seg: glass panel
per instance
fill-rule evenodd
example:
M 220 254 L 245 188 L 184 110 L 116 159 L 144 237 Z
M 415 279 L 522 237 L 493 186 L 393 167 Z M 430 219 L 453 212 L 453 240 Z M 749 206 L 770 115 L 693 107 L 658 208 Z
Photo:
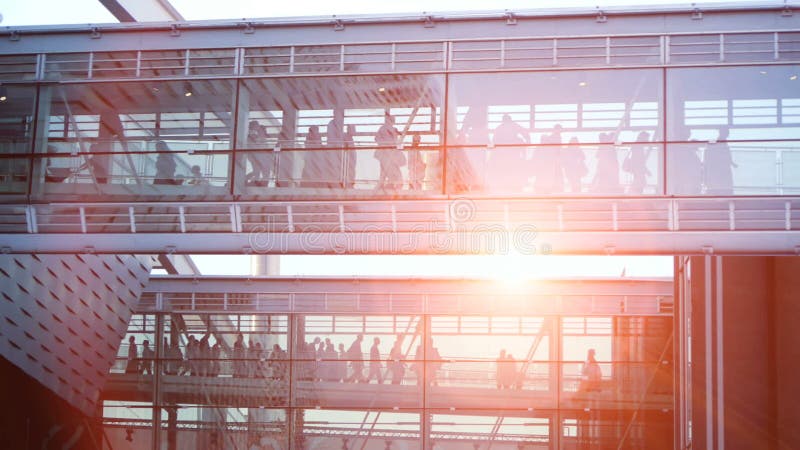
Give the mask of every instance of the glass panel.
M 720 61 L 720 35 L 714 34 L 706 35 L 675 35 L 669 37 L 669 61 L 674 64 L 687 63 L 715 63 Z
M 558 194 L 585 195 L 659 195 L 661 191 L 662 144 L 621 143 L 617 145 L 582 145 L 573 137 L 568 145 L 557 146 L 473 148 L 449 149 L 448 154 L 448 192 L 496 193 L 539 195 Z M 640 142 L 650 142 L 646 131 L 638 138 Z
M 40 138 L 37 142 L 37 152 L 58 155 L 41 159 L 34 171 L 35 191 L 39 195 L 72 198 L 90 196 L 196 197 L 212 198 L 229 194 L 230 156 L 224 151 L 231 149 L 233 85 L 228 79 L 207 81 L 78 84 L 42 87 L 43 111 Z
M 416 321 L 410 321 L 408 316 L 309 316 L 302 317 L 304 339 L 299 339 L 294 356 L 293 372 L 295 401 L 297 405 L 342 408 L 419 408 L 422 403 L 421 388 L 416 382 L 415 346 L 419 339 L 413 334 Z M 368 336 L 356 333 L 366 328 L 371 332 Z
M 668 139 L 673 142 L 702 141 L 746 140 L 759 141 L 785 139 L 800 139 L 800 123 L 797 119 L 800 102 L 798 68 L 793 66 L 748 66 L 743 67 L 669 69 L 667 76 L 669 123 Z
M 507 40 L 505 43 L 504 63 L 506 68 L 521 68 L 548 67 L 554 65 L 554 44 L 553 39 L 527 39 L 523 40 Z
M 660 145 L 636 143 L 662 140 L 660 121 L 661 75 L 657 70 L 615 70 L 611 71 L 480 74 L 458 74 L 451 77 L 450 93 L 449 140 L 447 179 L 450 192 L 526 193 L 541 194 L 653 195 L 661 192 Z M 484 95 L 487 86 L 497 86 L 490 96 Z
M 14 54 L 10 55 L 0 55 L 0 80 L 12 81 L 17 80 L 32 80 L 36 78 L 37 66 L 37 55 L 33 54 Z
M 145 402 L 108 400 L 103 402 L 103 429 L 111 447 L 124 449 L 147 448 L 152 447 L 152 404 Z
M 702 195 L 717 196 L 740 195 L 796 195 L 800 190 L 800 179 L 797 174 L 800 151 L 800 143 L 796 141 L 777 141 L 769 142 L 747 141 L 736 142 L 704 142 L 673 144 L 669 146 L 668 171 L 670 175 L 667 185 L 669 193 L 679 195 Z M 720 132 L 725 134 L 726 128 Z
M 533 362 L 515 359 L 510 354 L 493 361 L 481 360 L 447 360 L 428 363 L 425 369 L 429 384 L 426 394 L 426 403 L 428 407 L 437 408 L 525 409 L 529 407 L 544 409 L 553 408 L 556 396 L 557 365 L 546 362 Z
M 420 439 L 420 413 L 416 411 L 372 410 L 366 411 L 318 409 L 314 410 L 296 410 L 295 422 L 298 428 L 293 448 L 324 449 L 405 449 L 414 450 L 423 448 Z
M 535 448 L 547 448 L 550 441 L 549 420 L 547 413 L 515 410 L 510 409 L 506 411 L 465 410 L 463 411 L 433 410 L 430 415 L 430 437 L 432 448 L 447 450 L 455 450 L 475 448 L 484 448 L 487 441 L 494 444 L 492 448 L 504 449 Z
M 75 84 L 43 87 L 41 97 L 47 113 L 45 123 L 41 124 L 42 134 L 37 151 L 70 153 L 87 152 L 92 144 L 98 144 L 105 148 L 116 146 L 122 147 L 121 151 L 133 151 L 143 148 L 148 143 L 160 140 L 173 143 L 177 150 L 192 151 L 226 150 L 231 148 L 233 96 L 233 82 L 229 80 L 194 80 L 161 82 Z
M 237 172 L 245 174 L 237 177 L 237 191 L 250 196 L 291 195 L 335 196 L 418 195 L 422 192 L 440 192 L 438 147 L 440 140 L 443 81 L 439 76 L 359 76 L 341 77 L 245 80 L 240 91 L 240 146 L 246 150 L 237 157 Z
M 183 198 L 190 197 L 208 199 L 222 198 L 229 193 L 228 183 L 230 154 L 223 152 L 184 152 L 172 151 L 170 145 L 163 140 L 152 143 L 143 143 L 146 147 L 136 153 L 125 153 L 115 145 L 112 151 L 100 152 L 97 144 L 93 144 L 90 152 L 83 152 L 72 155 L 59 154 L 36 158 L 35 172 L 35 195 L 41 197 L 67 199 L 83 199 L 88 197 L 121 198 L 139 197 L 156 199 Z M 128 150 L 132 149 L 135 144 L 129 143 Z
M 165 409 L 162 413 L 161 449 L 214 448 L 288 448 L 288 439 L 286 411 L 282 409 L 252 408 L 209 407 L 195 404 L 179 404 Z
M 0 194 L 26 194 L 28 186 L 28 178 L 30 161 L 26 158 L 16 158 L 8 157 L 4 155 L 0 155 Z
M 34 106 L 36 91 L 34 86 L 11 84 L 0 84 L 0 155 L 30 153 L 31 145 Z

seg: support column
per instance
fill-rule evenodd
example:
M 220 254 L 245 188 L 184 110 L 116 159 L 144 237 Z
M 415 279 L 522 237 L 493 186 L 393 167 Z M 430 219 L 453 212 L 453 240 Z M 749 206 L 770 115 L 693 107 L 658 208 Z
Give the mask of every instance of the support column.
M 229 176 L 233 179 L 234 193 L 239 194 L 245 193 L 247 184 L 246 181 L 248 154 L 241 151 L 247 149 L 247 144 L 250 104 L 250 92 L 243 83 L 238 90 L 238 97 L 234 99 L 236 107 L 235 115 L 237 127 L 234 131 L 234 137 L 233 141 L 236 151 L 232 152 L 232 160 L 230 164 L 232 171 Z
M 153 427 L 152 448 L 158 450 L 161 448 L 161 406 L 162 402 L 161 383 L 161 377 L 165 355 L 165 351 L 163 344 L 163 329 L 164 325 L 163 314 L 156 314 L 155 335 L 153 345 L 155 349 L 156 360 L 151 362 L 144 361 L 145 364 L 152 364 L 153 394 L 152 423 Z
M 716 257 L 710 256 L 690 258 L 692 318 L 691 377 L 693 449 L 782 449 L 800 448 L 800 435 L 795 424 L 800 423 L 800 409 L 795 405 L 800 383 L 796 374 L 800 371 L 798 348 L 800 329 L 797 325 L 797 295 L 800 291 L 800 259 L 793 257 Z
M 551 361 L 548 368 L 549 374 L 549 384 L 551 395 L 551 400 L 554 407 L 549 430 L 550 448 L 557 449 L 561 448 L 561 440 L 562 430 L 561 423 L 562 419 L 561 410 L 561 363 L 562 359 L 561 344 L 561 316 L 553 316 L 545 319 L 550 321 L 550 328 L 548 358 Z
M 300 166 L 295 170 L 295 162 L 298 152 L 292 151 L 282 151 L 276 156 L 277 164 L 276 187 L 294 187 L 294 180 L 299 179 L 300 173 Z M 297 127 L 297 110 L 293 108 L 288 108 L 283 111 L 283 122 L 279 137 L 279 146 L 292 148 L 297 147 L 296 141 Z
M 277 410 L 258 408 L 248 408 L 247 412 L 251 438 L 257 441 L 262 437 L 258 430 L 263 430 L 263 424 L 275 421 L 280 419 L 280 414 Z M 276 276 L 280 275 L 279 265 L 280 261 L 280 255 L 262 255 L 260 254 L 251 256 L 251 274 L 254 276 Z M 256 334 L 254 341 L 260 342 L 263 347 L 263 353 L 262 358 L 268 356 L 272 350 L 273 344 L 279 343 L 279 336 L 269 333 L 271 326 L 270 317 L 265 315 L 260 315 L 255 317 L 256 328 L 265 331 L 261 334 Z
M 420 347 L 423 353 L 422 357 L 423 365 L 422 364 L 423 379 L 422 383 L 417 384 L 421 387 L 422 399 L 422 409 L 421 414 L 420 429 L 422 437 L 422 449 L 432 449 L 432 442 L 430 438 L 431 432 L 431 415 L 428 410 L 427 393 L 429 389 L 429 377 L 427 373 L 429 369 L 428 358 L 431 357 L 427 354 L 428 346 L 428 340 L 431 336 L 430 317 L 425 314 L 422 318 L 423 332 L 420 338 Z M 418 359 L 420 355 L 416 355 Z

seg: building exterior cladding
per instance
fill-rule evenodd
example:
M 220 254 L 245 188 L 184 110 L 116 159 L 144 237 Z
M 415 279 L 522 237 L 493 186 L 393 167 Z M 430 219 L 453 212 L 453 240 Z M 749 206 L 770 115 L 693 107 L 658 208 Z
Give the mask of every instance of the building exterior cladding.
M 0 308 L 3 325 L 0 334 L 0 355 L 46 386 L 84 414 L 93 415 L 99 405 L 100 394 L 129 321 L 149 277 L 150 269 L 149 259 L 123 255 L 116 256 L 78 255 L 3 255 L 0 259 L 0 293 L 5 300 Z

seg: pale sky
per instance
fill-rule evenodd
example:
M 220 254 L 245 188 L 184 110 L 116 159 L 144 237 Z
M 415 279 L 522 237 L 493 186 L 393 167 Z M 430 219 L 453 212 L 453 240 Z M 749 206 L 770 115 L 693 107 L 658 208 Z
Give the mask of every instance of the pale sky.
M 693 3 L 674 0 L 477 0 L 411 0 L 391 1 L 369 0 L 298 0 L 282 2 L 275 0 L 268 1 L 228 0 L 221 1 L 197 0 L 171 0 L 172 5 L 188 20 L 258 18 L 273 17 L 403 13 L 487 11 L 546 9 L 578 7 L 586 8 L 622 6 L 677 5 L 689 6 Z M 0 0 L 0 13 L 3 17 L 2 26 L 97 23 L 117 22 L 113 16 L 96 0 Z M 749 1 L 733 0 L 707 0 L 694 2 L 701 7 L 705 4 L 726 4 L 744 3 L 766 5 L 784 5 L 784 0 Z M 792 0 L 789 5 L 798 5 L 798 0 Z

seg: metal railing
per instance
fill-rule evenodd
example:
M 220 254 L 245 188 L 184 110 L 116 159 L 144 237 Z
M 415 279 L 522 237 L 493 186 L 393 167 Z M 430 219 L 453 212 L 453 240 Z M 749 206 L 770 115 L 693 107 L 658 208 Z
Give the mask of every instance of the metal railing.
M 519 69 L 534 70 L 562 68 L 698 65 L 721 65 L 733 63 L 784 63 L 800 61 L 800 31 L 772 31 L 681 34 L 659 34 L 518 38 L 502 39 L 411 41 L 281 46 L 271 47 L 199 48 L 168 50 L 128 50 L 95 52 L 51 53 L 0 56 L 0 80 L 12 81 L 144 79 L 305 74 L 426 72 Z

